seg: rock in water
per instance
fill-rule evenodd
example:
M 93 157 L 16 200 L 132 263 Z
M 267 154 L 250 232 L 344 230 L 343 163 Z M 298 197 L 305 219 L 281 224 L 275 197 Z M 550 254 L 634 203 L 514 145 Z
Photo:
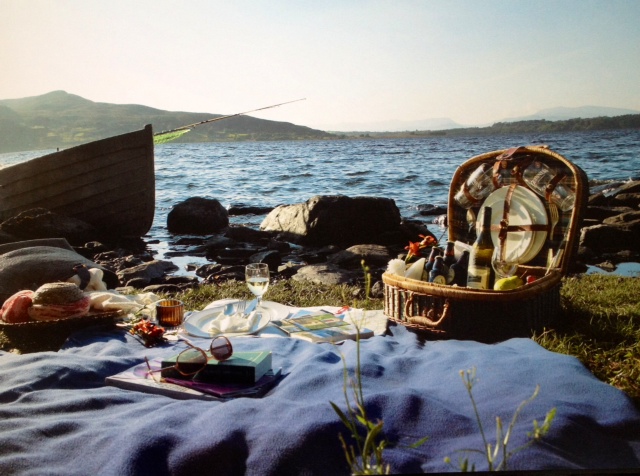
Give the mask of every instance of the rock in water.
M 358 244 L 385 244 L 385 234 L 396 233 L 400 230 L 401 215 L 393 199 L 374 197 L 350 197 L 338 195 L 336 196 L 315 196 L 303 203 L 279 206 L 270 213 L 261 224 L 261 230 L 283 233 L 291 242 L 312 246 L 323 246 L 331 244 L 343 246 L 350 246 Z
M 192 197 L 174 206 L 167 216 L 167 228 L 171 233 L 180 234 L 208 234 L 217 232 L 229 226 L 228 212 L 218 200 L 199 197 Z
M 56 238 L 63 237 L 70 243 L 76 245 L 82 245 L 86 242 L 96 238 L 98 231 L 91 225 L 83 221 L 78 219 L 57 214 L 42 208 L 34 208 L 23 212 L 13 217 L 8 219 L 0 224 L 0 230 L 23 240 L 46 238 Z

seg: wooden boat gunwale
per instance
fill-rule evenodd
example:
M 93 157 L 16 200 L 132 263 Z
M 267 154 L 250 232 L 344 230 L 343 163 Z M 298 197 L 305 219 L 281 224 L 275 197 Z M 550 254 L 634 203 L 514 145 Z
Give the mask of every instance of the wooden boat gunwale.
M 143 129 L 95 141 L 59 151 L 0 169 L 0 222 L 31 208 L 45 208 L 55 213 L 80 219 L 111 235 L 126 236 L 144 236 L 152 226 L 155 210 L 155 179 L 153 134 L 151 125 L 146 125 Z

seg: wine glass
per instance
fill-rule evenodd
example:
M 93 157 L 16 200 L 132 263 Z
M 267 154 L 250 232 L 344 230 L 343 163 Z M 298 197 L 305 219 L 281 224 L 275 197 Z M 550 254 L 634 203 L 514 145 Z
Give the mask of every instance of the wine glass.
M 257 299 L 257 308 L 261 305 L 263 294 L 267 291 L 269 284 L 269 266 L 265 263 L 250 263 L 245 268 L 245 278 L 248 288 Z
M 494 250 L 491 261 L 492 265 L 498 279 L 511 277 L 517 272 L 518 262 L 507 259 L 506 254 L 504 259 L 502 258 L 501 247 L 499 244 Z

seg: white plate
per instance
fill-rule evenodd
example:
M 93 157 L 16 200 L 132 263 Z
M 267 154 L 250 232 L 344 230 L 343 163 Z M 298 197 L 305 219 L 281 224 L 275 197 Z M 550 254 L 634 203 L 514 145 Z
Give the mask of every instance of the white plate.
M 213 334 L 208 331 L 212 321 L 216 319 L 224 309 L 227 303 L 208 306 L 203 311 L 195 312 L 186 317 L 182 328 L 190 335 L 197 337 L 211 338 L 220 335 L 231 337 L 255 334 L 264 329 L 269 323 L 273 317 L 274 313 L 264 301 L 258 311 L 258 318 L 249 331 L 230 333 Z
M 274 320 L 284 319 L 291 312 L 292 308 L 276 302 L 262 300 L 261 304 L 261 308 L 271 310 L 271 319 Z M 203 310 L 207 310 L 216 307 L 222 306 L 231 303 L 236 303 L 240 301 L 233 299 L 224 299 L 226 300 L 215 301 L 206 306 Z
M 511 201 L 511 205 L 509 213 L 509 225 L 547 224 L 546 212 L 540 199 L 532 192 L 526 188 L 517 185 L 514 191 Z M 536 256 L 544 244 L 546 237 L 546 231 L 520 231 L 508 233 L 506 243 L 506 255 L 508 261 L 516 261 L 521 264 L 528 262 Z M 492 225 L 499 225 L 503 215 L 505 197 L 508 191 L 508 187 L 501 187 L 489 195 L 481 208 L 488 206 L 492 208 Z M 492 230 L 491 235 L 494 246 L 499 246 L 499 230 Z M 483 216 L 481 211 L 478 216 Z
M 526 206 L 530 213 L 531 213 L 533 224 L 548 226 L 548 216 L 542 201 L 539 196 L 530 190 L 524 187 L 517 187 L 521 188 L 526 197 L 523 201 L 524 206 Z M 535 258 L 543 247 L 547 237 L 547 229 L 534 232 L 534 238 L 531 246 L 529 250 L 523 258 L 521 263 L 526 263 Z

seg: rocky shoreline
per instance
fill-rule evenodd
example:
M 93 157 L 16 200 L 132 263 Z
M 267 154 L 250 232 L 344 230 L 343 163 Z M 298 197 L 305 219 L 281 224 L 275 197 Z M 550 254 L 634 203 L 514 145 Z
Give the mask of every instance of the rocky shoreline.
M 228 279 L 244 280 L 244 265 L 250 262 L 268 262 L 275 279 L 290 279 L 332 284 L 357 284 L 364 279 L 362 261 L 366 263 L 374 282 L 373 294 L 382 292 L 380 277 L 390 259 L 403 255 L 408 242 L 421 241 L 421 235 L 439 237 L 445 233 L 446 217 L 438 207 L 427 207 L 423 212 L 425 221 L 403 219 L 393 199 L 371 197 L 315 196 L 303 203 L 269 209 L 254 207 L 225 209 L 217 200 L 194 197 L 176 205 L 167 216 L 167 229 L 174 238 L 164 259 L 156 259 L 149 245 L 154 244 L 141 238 L 127 239 L 115 238 L 84 223 L 40 209 L 28 210 L 0 224 L 0 267 L 6 268 L 4 261 L 13 248 L 9 243 L 65 237 L 74 252 L 107 271 L 119 287 L 130 287 L 140 290 L 173 294 L 205 284 L 214 284 Z M 573 274 L 584 272 L 589 264 L 612 270 L 620 262 L 640 262 L 640 180 L 593 187 L 581 230 L 578 255 L 570 270 Z M 229 215 L 249 214 L 266 215 L 259 228 L 229 225 Z M 166 257 L 197 257 L 209 263 L 188 270 L 190 275 L 177 275 L 178 266 Z

